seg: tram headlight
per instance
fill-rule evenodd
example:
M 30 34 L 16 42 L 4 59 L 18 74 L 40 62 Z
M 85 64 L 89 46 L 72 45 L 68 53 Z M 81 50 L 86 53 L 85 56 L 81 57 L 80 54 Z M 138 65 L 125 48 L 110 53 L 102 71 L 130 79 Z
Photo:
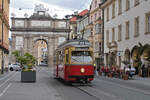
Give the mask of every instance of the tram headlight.
M 81 73 L 84 73 L 86 71 L 84 70 L 86 69 L 82 68 L 80 69 Z

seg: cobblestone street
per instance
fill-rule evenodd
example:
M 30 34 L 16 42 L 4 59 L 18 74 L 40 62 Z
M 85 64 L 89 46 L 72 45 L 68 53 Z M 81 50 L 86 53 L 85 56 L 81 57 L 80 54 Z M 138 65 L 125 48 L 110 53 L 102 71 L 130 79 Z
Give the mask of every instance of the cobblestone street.
M 10 72 L 6 75 L 0 78 L 0 100 L 149 100 L 150 96 L 150 84 L 149 86 L 150 79 L 148 78 L 143 78 L 135 77 L 135 79 L 131 80 L 127 80 L 127 81 L 115 78 L 110 78 L 102 76 L 96 76 L 95 79 L 90 86 L 71 86 L 63 83 L 63 82 L 53 79 L 52 69 L 45 67 L 38 67 L 37 70 L 37 81 L 34 83 L 24 83 L 20 82 L 20 72 Z M 147 80 L 148 81 L 143 81 L 143 80 Z

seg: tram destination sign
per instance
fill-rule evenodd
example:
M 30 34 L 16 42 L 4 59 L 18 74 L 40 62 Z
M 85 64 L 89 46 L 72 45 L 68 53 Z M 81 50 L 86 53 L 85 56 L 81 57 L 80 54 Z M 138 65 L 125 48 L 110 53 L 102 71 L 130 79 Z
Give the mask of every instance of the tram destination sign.
M 89 47 L 76 47 L 76 50 L 89 50 Z
M 85 41 L 79 41 L 79 43 L 78 41 L 79 45 L 89 45 L 89 42 Z

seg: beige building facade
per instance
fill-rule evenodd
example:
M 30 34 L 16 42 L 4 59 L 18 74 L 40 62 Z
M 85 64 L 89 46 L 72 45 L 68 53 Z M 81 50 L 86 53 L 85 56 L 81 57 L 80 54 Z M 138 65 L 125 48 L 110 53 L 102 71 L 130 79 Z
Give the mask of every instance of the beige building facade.
M 103 40 L 102 36 L 103 38 L 102 34 L 103 36 L 102 29 L 102 24 L 103 26 L 102 17 L 102 13 L 103 15 L 102 11 L 99 6 L 103 1 L 104 0 L 92 0 L 90 7 L 89 14 L 89 21 L 88 30 L 90 30 L 90 34 L 91 33 L 88 39 L 90 39 L 88 40 L 92 43 L 94 51 L 94 56 L 95 62 L 99 68 L 103 63 L 103 62 L 101 58 L 102 52 L 102 44 Z
M 124 65 L 123 61 L 124 62 L 129 63 L 134 67 L 139 68 L 141 63 L 147 62 L 150 63 L 150 15 L 150 11 L 149 7 L 150 5 L 150 1 L 148 0 L 107 0 L 102 6 L 102 7 L 104 10 L 104 14 L 105 18 L 104 23 L 104 37 L 105 43 L 104 41 L 105 61 L 105 65 L 110 67 L 114 65 L 115 66 L 123 67 Z M 144 48 L 142 52 L 139 51 L 141 47 Z

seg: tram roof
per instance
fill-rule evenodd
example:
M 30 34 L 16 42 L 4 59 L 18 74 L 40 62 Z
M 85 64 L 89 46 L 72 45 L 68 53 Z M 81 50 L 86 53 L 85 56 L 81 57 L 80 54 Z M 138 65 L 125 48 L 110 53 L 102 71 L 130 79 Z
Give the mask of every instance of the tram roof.
M 91 43 L 87 40 L 83 39 L 74 39 L 72 40 L 68 40 L 58 46 L 58 49 L 61 48 L 68 46 L 81 47 L 91 47 Z

